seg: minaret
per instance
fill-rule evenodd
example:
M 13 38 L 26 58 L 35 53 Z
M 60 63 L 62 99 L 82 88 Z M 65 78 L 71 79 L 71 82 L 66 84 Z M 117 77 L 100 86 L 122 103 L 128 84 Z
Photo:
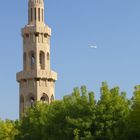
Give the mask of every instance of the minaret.
M 20 86 L 19 90 L 20 94 L 19 96 L 20 98 L 19 102 L 20 106 L 20 118 L 23 114 L 24 116 L 25 109 L 30 107 L 33 106 L 34 102 L 39 101 L 49 103 L 54 100 L 55 96 L 55 82 L 57 79 L 57 73 L 51 70 L 50 63 L 50 42 L 51 30 L 46 24 L 45 26 L 44 17 L 44 0 L 28 0 L 28 23 L 23 29 L 22 27 L 23 47 L 23 69 L 21 72 L 17 73 L 17 82 L 18 80 Z

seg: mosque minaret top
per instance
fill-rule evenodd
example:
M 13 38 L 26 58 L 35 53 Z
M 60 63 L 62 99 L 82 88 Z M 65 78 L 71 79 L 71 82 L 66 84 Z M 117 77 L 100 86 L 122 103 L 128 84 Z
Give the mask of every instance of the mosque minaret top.
M 44 0 L 29 0 L 28 3 L 28 24 L 31 25 L 38 25 L 36 24 L 42 25 L 40 24 L 45 25 L 44 20 Z

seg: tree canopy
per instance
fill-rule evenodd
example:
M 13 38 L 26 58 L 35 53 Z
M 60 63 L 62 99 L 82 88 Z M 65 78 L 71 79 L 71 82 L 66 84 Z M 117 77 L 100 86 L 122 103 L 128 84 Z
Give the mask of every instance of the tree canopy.
M 62 100 L 58 100 L 54 101 L 49 105 L 42 103 L 38 102 L 31 108 L 27 110 L 26 115 L 22 119 L 18 121 L 14 121 L 6 120 L 4 121 L 0 120 L 0 140 L 140 140 L 140 87 L 139 85 L 134 88 L 134 94 L 132 99 L 128 99 L 125 92 L 120 91 L 119 87 L 114 87 L 110 89 L 109 88 L 106 82 L 103 82 L 100 89 L 100 95 L 101 93 L 100 99 L 96 100 L 93 92 L 87 90 L 86 86 L 83 86 L 80 88 L 77 87 L 73 89 L 73 92 L 69 95 L 64 96 Z

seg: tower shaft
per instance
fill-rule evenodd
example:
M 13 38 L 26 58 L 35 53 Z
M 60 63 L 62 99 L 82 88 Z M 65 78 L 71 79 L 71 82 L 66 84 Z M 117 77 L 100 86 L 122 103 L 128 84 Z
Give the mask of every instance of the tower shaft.
M 18 81 L 20 86 L 19 88 L 20 98 L 19 105 L 20 103 L 20 116 L 24 115 L 25 109 L 30 107 L 37 101 L 45 102 L 49 104 L 55 97 L 55 82 L 57 79 L 57 73 L 51 70 L 50 63 L 50 44 L 51 30 L 46 24 L 45 26 L 44 17 L 44 0 L 29 0 L 28 5 L 28 23 L 23 29 L 22 27 L 23 47 L 23 70 L 16 75 Z

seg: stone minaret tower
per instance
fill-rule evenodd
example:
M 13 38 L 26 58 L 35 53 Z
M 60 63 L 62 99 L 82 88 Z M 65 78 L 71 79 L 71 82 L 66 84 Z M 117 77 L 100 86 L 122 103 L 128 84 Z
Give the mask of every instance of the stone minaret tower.
M 18 80 L 20 86 L 19 90 L 20 94 L 20 102 L 19 100 L 20 106 L 20 118 L 24 113 L 26 108 L 27 108 L 31 107 L 34 103 L 35 101 L 39 101 L 49 103 L 54 100 L 55 96 L 55 82 L 57 79 L 57 73 L 51 70 L 50 63 L 50 42 L 51 30 L 44 22 L 44 0 L 28 0 L 28 24 L 22 29 L 23 45 L 23 69 L 21 72 L 17 73 L 17 82 Z

